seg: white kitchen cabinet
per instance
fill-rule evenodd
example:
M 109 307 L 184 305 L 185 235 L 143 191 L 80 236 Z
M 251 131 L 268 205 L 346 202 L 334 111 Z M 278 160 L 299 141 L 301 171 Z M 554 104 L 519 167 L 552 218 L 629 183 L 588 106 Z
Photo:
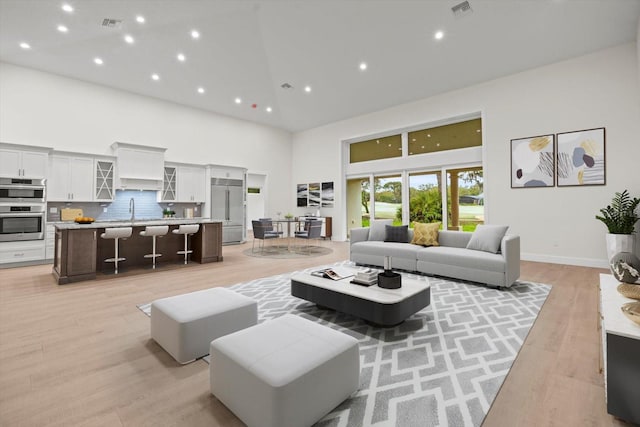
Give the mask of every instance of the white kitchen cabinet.
M 45 241 L 45 259 L 50 260 L 54 259 L 55 231 L 55 226 L 51 224 L 46 224 Z
M 189 203 L 204 203 L 206 195 L 206 181 L 205 170 L 203 167 L 193 166 L 178 166 L 177 187 L 177 192 L 178 202 Z
M 160 201 L 165 202 L 173 202 L 177 201 L 177 166 L 165 166 L 164 171 L 163 188 L 160 195 Z
M 18 177 L 31 178 L 46 178 L 47 174 L 48 153 L 45 151 L 32 151 L 9 148 L 0 148 L 0 176 L 14 178 Z
M 94 176 L 95 180 L 94 201 L 112 201 L 114 198 L 115 170 L 115 160 L 101 159 L 95 158 L 95 174 Z
M 52 155 L 50 158 L 50 172 L 47 187 L 47 201 L 57 201 L 84 202 L 93 200 L 94 162 L 92 157 L 77 157 L 62 155 Z
M 247 169 L 243 168 L 229 166 L 215 165 L 209 165 L 209 170 L 210 168 L 212 178 L 220 178 L 239 179 L 244 180 Z
M 0 264 L 9 264 L 26 262 L 31 261 L 42 261 L 45 257 L 45 245 L 44 240 L 34 240 L 32 241 L 6 242 L 0 242 Z
M 162 190 L 163 179 L 164 175 L 164 158 L 165 148 L 154 147 L 118 142 L 111 145 L 114 156 L 116 156 L 118 165 L 117 172 L 116 188 L 146 189 L 147 190 Z

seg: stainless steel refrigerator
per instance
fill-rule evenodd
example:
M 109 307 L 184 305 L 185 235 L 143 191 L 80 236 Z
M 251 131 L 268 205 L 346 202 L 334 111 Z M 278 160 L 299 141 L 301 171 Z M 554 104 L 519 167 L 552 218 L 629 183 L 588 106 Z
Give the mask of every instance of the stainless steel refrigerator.
M 244 201 L 244 183 L 242 179 L 212 178 L 211 195 L 211 219 L 222 221 L 223 225 L 223 244 L 238 243 L 243 241 L 245 224 Z

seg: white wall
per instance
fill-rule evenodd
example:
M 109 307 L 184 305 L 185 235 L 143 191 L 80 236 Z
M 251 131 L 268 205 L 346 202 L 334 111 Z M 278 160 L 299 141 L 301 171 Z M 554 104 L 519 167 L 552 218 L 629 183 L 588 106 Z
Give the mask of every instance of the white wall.
M 291 134 L 285 131 L 184 106 L 5 63 L 0 63 L 0 141 L 9 143 L 44 146 L 61 150 L 110 155 L 110 145 L 116 141 L 168 148 L 164 160 L 202 164 L 217 164 L 244 167 L 250 171 L 257 170 L 269 174 L 268 183 L 271 187 L 272 206 L 287 205 L 290 196 L 281 189 L 290 187 L 290 169 L 282 166 L 291 164 Z
M 485 153 L 485 194 L 487 205 L 487 223 L 510 225 L 510 232 L 521 235 L 522 259 L 546 261 L 580 265 L 606 266 L 606 254 L 604 242 L 605 226 L 593 218 L 599 209 L 609 203 L 614 192 L 628 189 L 634 196 L 640 196 L 640 119 L 637 44 L 632 43 L 487 82 L 481 84 L 295 134 L 293 140 L 292 183 L 316 181 L 335 181 L 336 205 L 332 210 L 334 221 L 333 233 L 336 239 L 346 239 L 344 208 L 344 185 L 341 174 L 340 144 L 343 140 L 440 120 L 478 111 L 482 112 Z M 522 189 L 510 189 L 510 139 L 584 129 L 606 127 L 606 186 Z M 292 206 L 295 192 L 291 189 Z

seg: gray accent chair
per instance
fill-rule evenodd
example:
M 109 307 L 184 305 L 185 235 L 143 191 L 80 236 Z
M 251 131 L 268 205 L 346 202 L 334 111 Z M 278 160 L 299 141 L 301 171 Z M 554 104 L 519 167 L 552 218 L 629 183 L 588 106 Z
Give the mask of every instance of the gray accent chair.
M 369 240 L 369 228 L 353 228 L 350 235 L 350 259 L 357 264 L 383 267 L 385 256 L 392 256 L 392 268 L 432 275 L 442 276 L 482 283 L 496 287 L 509 287 L 520 277 L 520 237 L 515 235 L 505 235 L 502 239 L 500 249 L 496 254 L 478 250 L 467 249 L 466 246 L 474 233 L 443 230 L 439 232 L 439 246 L 425 247 L 408 243 L 384 242 L 384 237 L 379 240 Z M 409 243 L 413 237 L 413 230 L 409 228 Z
M 253 240 L 252 249 L 252 253 L 255 253 L 255 243 L 256 239 L 261 240 L 260 251 L 262 254 L 264 251 L 265 241 L 269 239 L 276 239 L 281 236 L 276 232 L 272 231 L 273 227 L 271 223 L 269 222 L 254 220 L 252 220 L 252 226 L 254 239 Z
M 305 221 L 304 231 L 295 231 L 295 238 L 306 239 L 308 244 L 306 246 L 308 255 L 310 252 L 310 240 L 317 240 L 321 238 L 322 221 L 314 220 Z

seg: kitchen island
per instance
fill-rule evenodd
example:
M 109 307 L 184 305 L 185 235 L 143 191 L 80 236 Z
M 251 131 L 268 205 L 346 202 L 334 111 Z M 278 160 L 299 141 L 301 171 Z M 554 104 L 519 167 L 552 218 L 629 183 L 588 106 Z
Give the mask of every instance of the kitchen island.
M 190 260 L 201 264 L 222 261 L 222 222 L 196 217 L 195 219 L 170 219 L 94 222 L 90 224 L 80 224 L 73 222 L 55 224 L 55 245 L 53 274 L 59 285 L 75 282 L 96 279 L 98 273 L 113 274 L 114 264 L 103 260 L 115 257 L 114 243 L 113 239 L 104 239 L 100 237 L 105 228 L 124 227 L 133 227 L 132 237 L 119 240 L 119 256 L 127 259 L 119 263 L 120 272 L 151 270 L 151 259 L 143 256 L 152 252 L 152 238 L 140 236 L 139 232 L 144 230 L 146 226 L 169 225 L 169 230 L 166 236 L 157 239 L 156 252 L 163 255 L 156 260 L 160 268 L 164 265 L 178 265 L 184 260 L 184 256 L 176 253 L 184 249 L 184 235 L 171 233 L 182 224 L 200 224 L 199 231 L 190 237 L 189 249 L 193 251 Z

